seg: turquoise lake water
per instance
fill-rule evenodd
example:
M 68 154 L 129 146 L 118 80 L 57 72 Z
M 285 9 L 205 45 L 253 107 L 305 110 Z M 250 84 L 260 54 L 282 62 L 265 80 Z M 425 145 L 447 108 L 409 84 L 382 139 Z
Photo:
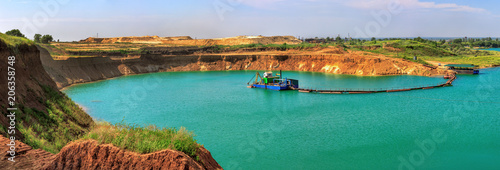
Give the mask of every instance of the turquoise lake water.
M 495 51 L 500 51 L 500 48 L 491 48 L 487 49 L 483 49 L 481 50 Z
M 114 123 L 124 120 L 128 123 L 153 124 L 160 126 L 183 127 L 195 132 L 197 141 L 205 146 L 224 169 L 396 169 L 400 168 L 435 169 L 500 169 L 500 68 L 482 69 L 480 75 L 459 75 L 453 86 L 434 89 L 392 93 L 360 94 L 319 94 L 288 91 L 283 92 L 246 88 L 246 84 L 255 73 L 254 71 L 202 72 L 181 72 L 159 73 L 129 76 L 70 87 L 65 92 L 76 102 L 84 106 L 92 117 Z M 397 76 L 381 77 L 364 77 L 304 72 L 283 72 L 286 77 L 299 79 L 302 87 L 331 88 L 381 88 L 426 85 L 446 82 L 442 77 Z

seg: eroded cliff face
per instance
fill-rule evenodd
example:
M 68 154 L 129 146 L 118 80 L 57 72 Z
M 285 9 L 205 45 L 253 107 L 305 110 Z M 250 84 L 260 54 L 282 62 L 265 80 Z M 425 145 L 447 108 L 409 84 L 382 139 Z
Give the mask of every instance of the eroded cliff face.
M 202 147 L 198 149 L 197 154 L 201 160 L 197 161 L 180 151 L 168 150 L 168 149 L 148 154 L 140 154 L 120 149 L 110 144 L 99 144 L 94 140 L 88 140 L 84 141 L 79 141 L 71 143 L 66 146 L 57 154 L 52 154 L 40 149 L 35 149 L 17 140 L 16 147 L 19 151 L 15 162 L 6 161 L 8 155 L 1 155 L 0 167 L 10 169 L 45 169 L 49 170 L 64 169 L 187 169 L 191 170 L 206 169 L 222 169 L 220 165 L 213 159 L 209 151 Z M 9 148 L 4 145 L 0 145 L 0 152 L 5 153 Z M 6 143 L 10 141 L 6 138 L 0 135 L 0 143 Z
M 63 119 L 68 123 L 72 123 L 74 128 L 68 129 L 69 133 L 73 136 L 84 133 L 93 123 L 92 119 L 85 113 L 77 107 L 68 106 L 64 109 L 60 108 L 59 105 L 49 105 L 47 101 L 54 101 L 53 98 L 56 97 L 60 103 L 72 102 L 71 100 L 58 91 L 56 84 L 46 72 L 40 60 L 40 55 L 38 49 L 33 45 L 21 45 L 17 47 L 8 47 L 4 42 L 0 40 L 0 80 L 0 85 L 2 90 L 0 94 L 1 113 L 0 118 L 0 124 L 3 129 L 0 133 L 5 136 L 7 132 L 7 128 L 11 126 L 11 118 L 6 116 L 8 107 L 14 107 L 18 109 L 15 117 L 16 126 L 15 133 L 10 134 L 23 141 L 27 134 L 23 134 L 20 130 L 29 128 L 34 124 L 41 124 L 39 130 L 42 131 L 46 128 L 55 128 L 47 122 L 53 123 L 55 118 Z M 9 106 L 7 86 L 7 71 L 14 71 L 15 75 L 11 76 L 15 79 L 15 97 L 14 106 Z M 8 68 L 11 64 L 7 63 L 9 55 L 15 57 L 13 65 L 14 70 Z M 56 116 L 50 115 L 47 110 L 57 111 L 61 113 Z
M 123 58 L 101 57 L 77 58 L 71 58 L 67 60 L 52 60 L 49 53 L 45 50 L 41 48 L 42 61 L 46 70 L 55 81 L 58 87 L 62 88 L 73 84 L 89 82 L 126 75 L 159 72 L 182 71 L 214 71 L 237 70 L 268 70 L 301 71 L 321 72 L 339 74 L 345 74 L 369 76 L 392 75 L 398 75 L 405 74 L 412 75 L 429 76 L 437 74 L 444 74 L 440 70 L 404 60 L 374 55 L 365 55 L 364 53 L 348 52 L 336 48 L 332 48 L 313 52 L 285 51 L 246 52 L 211 54 L 166 55 L 160 54 L 144 54 L 137 58 Z

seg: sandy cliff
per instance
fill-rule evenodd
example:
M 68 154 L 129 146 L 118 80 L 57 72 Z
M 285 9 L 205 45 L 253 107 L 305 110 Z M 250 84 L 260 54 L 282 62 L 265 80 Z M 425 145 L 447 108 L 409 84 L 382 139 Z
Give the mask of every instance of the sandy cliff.
M 144 54 L 137 58 L 98 57 L 80 58 L 71 58 L 67 60 L 53 60 L 45 49 L 41 49 L 42 61 L 46 70 L 55 81 L 60 89 L 72 84 L 89 82 L 126 75 L 156 72 L 183 71 L 212 71 L 235 70 L 268 70 L 301 71 L 323 72 L 327 73 L 361 75 L 368 75 L 372 76 L 405 74 L 414 75 L 428 76 L 436 74 L 443 74 L 440 70 L 432 68 L 416 63 L 400 59 L 391 58 L 378 55 L 344 51 L 340 48 L 333 47 L 311 51 L 271 51 L 249 52 L 233 52 L 209 54 L 199 54 L 195 52 L 185 52 L 184 54 L 172 55 L 172 51 L 164 50 L 157 50 L 150 54 Z
M 298 44 L 303 42 L 292 36 L 272 36 L 268 37 L 262 36 L 241 36 L 225 38 L 207 39 L 193 39 L 189 36 L 171 37 L 145 36 L 140 37 L 126 37 L 104 38 L 98 38 L 90 37 L 84 40 L 81 40 L 80 43 L 154 43 L 158 44 L 161 43 L 165 44 L 182 45 L 206 46 L 211 45 L 230 45 L 253 44 L 281 44 L 285 43 L 290 44 Z
M 15 107 L 19 109 L 16 116 L 17 127 L 15 135 L 16 139 L 24 140 L 24 135 L 19 131 L 21 122 L 24 127 L 29 127 L 32 123 L 47 122 L 51 122 L 52 119 L 47 111 L 49 107 L 46 101 L 55 95 L 62 97 L 58 100 L 62 102 L 71 100 L 57 90 L 56 84 L 46 72 L 40 60 L 40 55 L 38 50 L 35 46 L 29 45 L 20 45 L 15 50 L 10 48 L 2 41 L 0 41 L 0 75 L 2 91 L 0 94 L 0 103 L 2 107 L 0 118 L 0 123 L 1 127 L 6 128 L 10 126 L 10 120 L 6 117 L 7 113 L 7 107 L 9 107 L 7 93 L 7 81 L 8 62 L 7 57 L 12 56 L 16 58 L 14 63 L 15 73 Z M 59 108 L 52 108 L 60 112 L 59 118 L 67 120 L 67 123 L 73 123 L 75 128 L 68 130 L 73 134 L 81 134 L 93 124 L 92 119 L 87 114 L 80 110 L 72 110 L 72 107 L 68 107 L 67 110 Z M 4 136 L 6 131 L 4 128 L 4 131 L 0 131 Z M 73 113 L 68 113 L 69 108 Z M 51 92 L 58 93 L 50 95 Z

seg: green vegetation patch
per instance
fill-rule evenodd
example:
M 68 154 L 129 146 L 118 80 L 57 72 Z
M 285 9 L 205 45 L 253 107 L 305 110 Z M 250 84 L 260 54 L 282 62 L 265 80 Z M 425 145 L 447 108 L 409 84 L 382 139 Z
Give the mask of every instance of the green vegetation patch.
M 45 104 L 47 108 L 46 112 L 32 108 L 26 107 L 23 105 L 19 105 L 20 111 L 23 114 L 19 114 L 20 123 L 16 124 L 18 129 L 22 134 L 24 138 L 23 142 L 35 149 L 39 149 L 39 148 L 52 153 L 58 153 L 65 145 L 71 141 L 79 139 L 83 135 L 88 132 L 88 130 L 93 123 L 93 119 L 80 109 L 73 101 L 63 94 L 47 86 L 42 86 L 47 97 Z
M 5 127 L 1 124 L 0 125 L 0 134 L 6 136 L 7 134 L 7 128 Z
M 489 67 L 495 65 L 500 65 L 500 56 L 450 56 L 445 56 L 443 57 L 422 57 L 422 59 L 427 60 L 442 62 L 454 63 L 463 64 L 472 64 L 477 65 L 481 67 Z
M 98 122 L 94 128 L 86 135 L 82 138 L 83 140 L 90 139 L 96 140 L 101 144 L 112 144 L 122 149 L 144 154 L 146 153 L 150 153 L 166 149 L 170 149 L 180 151 L 185 153 L 191 157 L 199 160 L 195 153 L 199 147 L 194 138 L 194 134 L 182 127 L 178 130 L 174 128 L 159 128 L 153 125 L 145 127 L 120 123 L 113 125 L 106 122 Z
M 214 51 L 219 51 L 223 49 L 235 50 L 242 49 L 248 49 L 263 48 L 267 48 L 280 50 L 295 49 L 306 49 L 316 47 L 326 47 L 332 44 L 317 44 L 309 43 L 303 42 L 305 43 L 295 44 L 285 44 L 287 43 L 281 44 L 269 44 L 265 45 L 260 43 L 258 44 L 253 44 L 233 45 L 217 45 L 211 46 Z
M 426 65 L 430 65 L 424 60 L 455 63 L 472 64 L 478 65 L 482 67 L 487 67 L 500 64 L 500 53 L 492 51 L 487 51 L 475 50 L 469 47 L 464 43 L 462 44 L 454 42 L 448 42 L 444 40 L 439 41 L 427 40 L 420 38 L 416 38 L 414 39 L 392 39 L 365 41 L 351 41 L 347 43 L 349 49 L 354 50 L 365 51 L 378 54 L 382 54 L 389 57 L 406 59 L 406 60 Z M 413 56 L 417 56 L 418 60 L 413 60 Z
M 12 47 L 16 47 L 22 44 L 26 44 L 30 45 L 34 44 L 34 42 L 26 38 L 19 37 L 15 36 L 5 35 L 7 34 L 0 33 L 0 39 L 4 41 L 8 46 Z

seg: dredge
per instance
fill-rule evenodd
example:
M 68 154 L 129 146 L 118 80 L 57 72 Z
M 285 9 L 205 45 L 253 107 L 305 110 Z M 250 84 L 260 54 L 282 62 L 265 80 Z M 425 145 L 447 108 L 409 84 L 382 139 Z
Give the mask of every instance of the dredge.
M 280 70 L 280 73 L 274 76 L 272 72 L 265 72 L 262 77 L 258 71 L 247 84 L 249 88 L 258 88 L 274 90 L 280 91 L 283 90 L 294 90 L 299 88 L 299 81 L 295 79 L 282 78 L 282 73 Z M 255 77 L 255 81 L 253 83 L 249 83 L 254 79 Z
M 280 70 L 280 74 L 273 76 L 272 72 L 266 72 L 261 76 L 258 71 L 247 84 L 249 85 L 248 88 L 257 88 L 274 90 L 278 91 L 285 90 L 296 90 L 300 92 L 309 93 L 339 94 L 357 94 L 372 93 L 391 92 L 395 92 L 408 91 L 422 89 L 429 89 L 448 86 L 451 86 L 454 80 L 456 80 L 456 72 L 449 72 L 443 77 L 448 80 L 444 83 L 430 85 L 411 87 L 396 88 L 392 88 L 368 89 L 348 89 L 344 88 L 332 89 L 321 89 L 303 88 L 299 88 L 299 81 L 294 79 L 282 78 L 282 73 Z M 252 79 L 255 82 L 251 83 Z

